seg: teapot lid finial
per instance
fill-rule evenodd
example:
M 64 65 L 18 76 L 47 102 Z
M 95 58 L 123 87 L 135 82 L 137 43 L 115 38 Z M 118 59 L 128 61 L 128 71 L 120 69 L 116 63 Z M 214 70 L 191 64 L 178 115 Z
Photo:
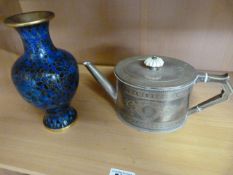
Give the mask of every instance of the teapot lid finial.
M 164 64 L 164 62 L 162 58 L 161 57 L 153 56 L 151 57 L 149 57 L 145 59 L 144 64 L 148 67 L 152 69 L 154 69 L 162 67 Z

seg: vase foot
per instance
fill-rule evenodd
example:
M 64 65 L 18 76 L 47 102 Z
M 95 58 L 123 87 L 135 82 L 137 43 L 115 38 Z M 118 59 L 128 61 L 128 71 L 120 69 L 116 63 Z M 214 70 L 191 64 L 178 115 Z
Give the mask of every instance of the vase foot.
M 47 110 L 44 118 L 43 122 L 46 128 L 47 128 L 54 131 L 59 131 L 69 127 L 76 119 L 77 117 L 77 113 L 75 109 L 69 106 L 65 106 L 67 107 L 60 107 L 52 109 Z

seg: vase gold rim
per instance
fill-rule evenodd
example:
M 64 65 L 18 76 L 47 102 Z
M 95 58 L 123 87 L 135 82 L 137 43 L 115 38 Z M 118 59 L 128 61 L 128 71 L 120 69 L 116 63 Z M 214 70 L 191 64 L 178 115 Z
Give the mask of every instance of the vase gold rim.
M 4 21 L 4 22 L 7 26 L 14 27 L 22 27 L 29 26 L 41 23 L 48 21 L 54 17 L 56 15 L 53 12 L 49 11 L 31 11 L 29 12 L 21 13 L 11 16 L 7 17 Z

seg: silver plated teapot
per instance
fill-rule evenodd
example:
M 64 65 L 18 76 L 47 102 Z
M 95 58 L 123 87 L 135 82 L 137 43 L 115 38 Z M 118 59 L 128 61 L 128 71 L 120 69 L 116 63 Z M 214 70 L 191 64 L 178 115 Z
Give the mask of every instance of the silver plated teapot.
M 136 57 L 132 57 L 121 61 L 115 66 L 114 73 L 117 80 L 115 89 L 108 81 L 96 68 L 91 62 L 87 61 L 84 64 L 94 77 L 111 97 L 115 103 L 117 113 L 120 119 L 129 125 L 143 131 L 164 132 L 170 132 L 182 127 L 189 115 L 199 112 L 208 107 L 226 100 L 233 93 L 233 89 L 229 82 L 229 78 L 228 74 L 220 75 L 215 75 L 204 72 L 199 72 L 189 64 L 180 60 L 173 58 L 161 56 L 140 56 Z M 193 85 L 200 82 L 208 83 L 207 82 L 222 83 L 222 89 L 221 93 L 193 107 L 189 108 L 189 99 Z

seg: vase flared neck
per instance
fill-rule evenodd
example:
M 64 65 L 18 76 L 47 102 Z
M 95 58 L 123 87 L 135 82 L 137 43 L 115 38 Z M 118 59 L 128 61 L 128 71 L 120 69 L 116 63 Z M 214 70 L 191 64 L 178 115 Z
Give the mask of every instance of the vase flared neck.
M 56 49 L 51 40 L 49 32 L 49 22 L 47 21 L 42 23 L 21 27 L 17 27 L 16 30 L 18 31 L 23 42 L 25 52 L 36 53 L 43 54 L 44 52 L 48 52 L 53 50 Z
M 31 11 L 29 12 L 21 13 L 11 16 L 7 17 L 4 21 L 5 24 L 11 27 L 22 27 L 29 26 L 45 22 L 50 20 L 55 16 L 53 12 L 49 11 Z

